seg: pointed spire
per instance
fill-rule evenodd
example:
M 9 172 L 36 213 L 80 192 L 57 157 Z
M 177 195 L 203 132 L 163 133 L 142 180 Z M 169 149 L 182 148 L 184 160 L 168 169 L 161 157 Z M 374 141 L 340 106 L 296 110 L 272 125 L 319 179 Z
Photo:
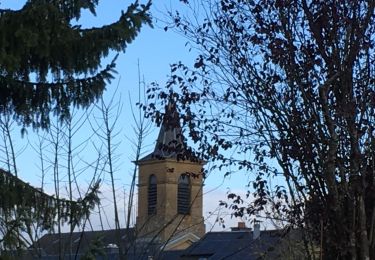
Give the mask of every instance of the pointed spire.
M 180 155 L 182 155 L 186 147 L 182 133 L 182 129 L 180 123 L 180 117 L 174 100 L 169 100 L 169 101 L 165 108 L 165 113 L 163 119 L 161 123 L 160 130 L 156 143 L 155 147 L 153 152 L 140 160 L 141 161 L 152 159 L 166 159 L 170 158 L 175 159 L 180 159 Z
M 180 117 L 175 104 L 174 101 L 170 101 L 166 107 L 165 112 L 158 137 L 153 154 L 157 157 L 166 158 L 172 158 L 177 159 L 178 154 L 182 153 L 185 148 L 184 139 L 182 133 L 182 129 L 180 123 Z

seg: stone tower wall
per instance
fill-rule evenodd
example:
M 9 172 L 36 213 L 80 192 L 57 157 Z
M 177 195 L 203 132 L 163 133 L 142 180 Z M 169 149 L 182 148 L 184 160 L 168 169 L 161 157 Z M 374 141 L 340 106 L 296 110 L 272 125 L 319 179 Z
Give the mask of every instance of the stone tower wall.
M 202 168 L 202 164 L 183 161 L 178 161 L 171 159 L 153 160 L 144 161 L 139 164 L 138 193 L 138 206 L 137 229 L 139 237 L 143 237 L 156 240 L 160 242 L 166 242 L 173 235 L 174 237 L 188 233 L 192 233 L 199 237 L 203 236 L 205 232 L 203 217 L 202 178 L 201 172 Z M 177 198 L 178 182 L 180 175 L 186 173 L 195 173 L 199 177 L 190 176 L 191 189 L 190 198 L 191 206 L 189 215 L 177 214 Z M 148 187 L 149 177 L 153 173 L 157 179 L 157 207 L 156 214 L 152 215 L 148 215 Z

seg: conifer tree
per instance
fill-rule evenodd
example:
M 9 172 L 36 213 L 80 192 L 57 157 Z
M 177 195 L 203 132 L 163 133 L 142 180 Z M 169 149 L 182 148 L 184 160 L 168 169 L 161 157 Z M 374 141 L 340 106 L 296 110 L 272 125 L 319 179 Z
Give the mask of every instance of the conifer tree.
M 110 51 L 120 52 L 125 50 L 128 44 L 132 42 L 140 30 L 143 24 L 151 25 L 151 18 L 149 12 L 150 2 L 145 5 L 136 2 L 123 11 L 118 21 L 101 27 L 83 29 L 81 25 L 72 25 L 73 20 L 79 21 L 82 10 L 87 9 L 94 15 L 99 0 L 28 0 L 20 10 L 0 10 L 0 114 L 11 114 L 19 122 L 25 126 L 31 125 L 35 128 L 48 128 L 51 112 L 62 120 L 70 115 L 69 110 L 70 106 L 85 108 L 96 100 L 103 92 L 107 83 L 113 78 L 115 63 L 115 58 L 108 64 L 102 68 L 102 60 L 109 55 Z
M 99 27 L 85 28 L 80 23 L 81 12 L 86 9 L 95 15 L 99 0 L 28 0 L 20 10 L 0 9 L 0 116 L 11 116 L 21 125 L 35 128 L 48 129 L 50 125 L 50 116 L 57 116 L 62 122 L 69 118 L 71 107 L 85 108 L 100 98 L 106 86 L 113 77 L 117 54 L 125 49 L 135 38 L 144 24 L 151 26 L 150 1 L 146 4 L 133 3 L 122 13 L 118 20 L 110 24 Z M 88 217 L 90 211 L 98 202 L 99 182 L 95 183 L 85 197 L 77 201 L 66 200 L 50 196 L 26 183 L 11 173 L 0 168 L 0 250 L 20 248 L 24 246 L 25 239 L 19 235 L 23 232 L 32 232 L 30 228 L 37 222 L 41 231 L 52 231 L 57 221 L 74 225 Z M 114 55 L 113 60 L 103 66 L 103 58 Z

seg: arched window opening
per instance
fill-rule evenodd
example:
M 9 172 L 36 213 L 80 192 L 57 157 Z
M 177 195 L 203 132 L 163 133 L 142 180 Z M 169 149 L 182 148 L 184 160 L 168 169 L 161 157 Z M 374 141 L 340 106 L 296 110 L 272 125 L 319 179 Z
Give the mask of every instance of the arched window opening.
M 149 176 L 148 193 L 148 215 L 152 215 L 156 214 L 157 198 L 157 180 L 155 175 L 153 174 Z
M 178 214 L 182 214 L 186 215 L 190 213 L 190 180 L 188 175 L 182 174 L 179 179 L 178 184 L 178 196 L 177 201 L 178 207 Z

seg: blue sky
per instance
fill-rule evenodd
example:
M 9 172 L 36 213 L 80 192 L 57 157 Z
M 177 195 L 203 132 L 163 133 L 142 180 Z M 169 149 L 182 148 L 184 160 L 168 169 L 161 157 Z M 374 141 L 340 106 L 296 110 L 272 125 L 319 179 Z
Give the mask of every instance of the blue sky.
M 187 40 L 171 31 L 165 32 L 163 28 L 163 23 L 157 19 L 164 19 L 163 13 L 171 6 L 178 9 L 182 4 L 178 0 L 172 1 L 154 1 L 152 12 L 154 18 L 154 28 L 144 27 L 139 35 L 128 47 L 125 53 L 121 53 L 117 62 L 117 78 L 108 86 L 104 97 L 107 101 L 112 97 L 118 84 L 119 87 L 116 97 L 121 95 L 123 106 L 118 125 L 119 134 L 118 139 L 121 143 L 118 149 L 118 168 L 116 179 L 119 194 L 126 193 L 133 167 L 131 160 L 133 153 L 130 140 L 133 136 L 131 128 L 134 123 L 131 114 L 131 105 L 128 100 L 130 96 L 134 104 L 138 98 L 138 62 L 140 66 L 141 74 L 146 83 L 157 82 L 161 86 L 167 81 L 170 70 L 169 64 L 181 61 L 188 65 L 193 65 L 196 56 L 185 45 Z M 229 188 L 233 191 L 245 193 L 245 176 L 234 176 L 231 180 L 227 179 L 223 183 L 223 175 L 216 174 L 207 179 L 205 187 L 206 194 L 204 200 L 206 214 L 216 208 L 219 200 L 224 199 Z M 101 0 L 97 10 L 97 16 L 95 17 L 88 13 L 84 13 L 80 21 L 85 27 L 96 26 L 110 23 L 119 18 L 122 9 L 126 8 L 130 1 L 112 0 Z M 30 172 L 38 172 L 38 157 L 26 142 L 26 138 L 21 138 L 19 133 L 14 133 L 15 141 L 20 152 L 24 146 L 28 147 L 19 155 L 19 161 L 18 165 L 21 177 L 37 187 L 41 177 L 37 174 L 30 174 Z M 6 8 L 17 9 L 23 6 L 24 1 L 7 0 L 1 1 L 0 8 Z M 152 150 L 158 131 L 155 127 L 146 140 L 145 152 Z M 103 203 L 110 209 L 111 205 L 110 199 L 106 198 Z M 227 227 L 233 225 L 235 221 L 227 218 Z M 29 136 L 32 143 L 35 139 L 31 130 Z M 206 223 L 208 230 L 215 220 L 211 219 L 210 223 Z M 112 54 L 109 58 L 110 59 L 116 54 Z M 223 216 L 228 214 L 221 212 Z M 110 218 L 112 213 L 108 213 Z

